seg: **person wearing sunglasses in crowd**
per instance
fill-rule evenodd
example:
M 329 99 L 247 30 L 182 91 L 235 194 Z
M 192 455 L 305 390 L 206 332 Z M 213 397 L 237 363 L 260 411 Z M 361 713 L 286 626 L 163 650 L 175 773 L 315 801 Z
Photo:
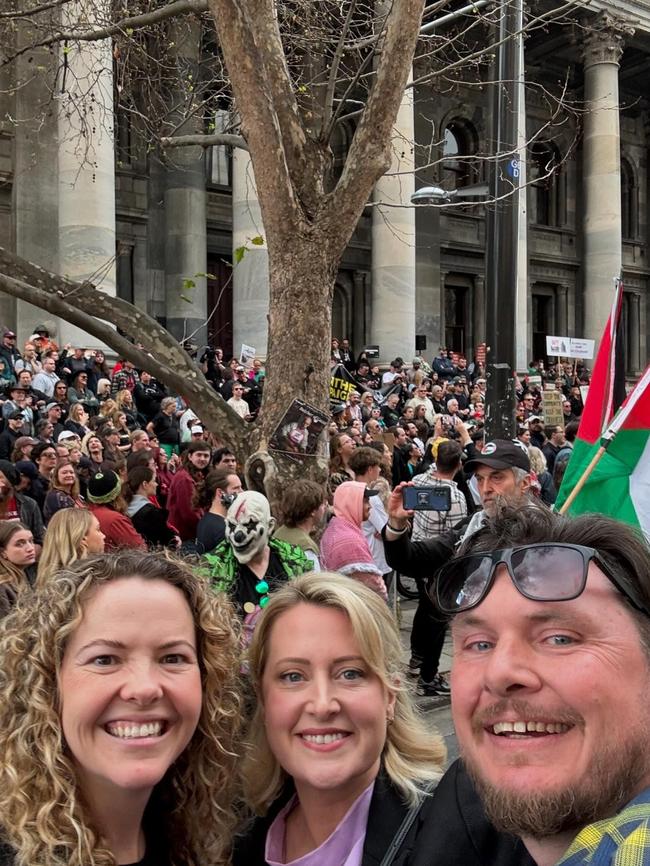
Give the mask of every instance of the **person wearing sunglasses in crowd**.
M 383 531 L 386 558 L 390 567 L 403 574 L 410 575 L 420 582 L 419 602 L 415 617 L 411 645 L 412 656 L 409 665 L 409 675 L 419 676 L 417 687 L 420 696 L 432 696 L 449 693 L 449 684 L 438 674 L 438 665 L 446 631 L 446 623 L 442 621 L 428 598 L 426 589 L 434 574 L 453 554 L 459 541 L 468 538 L 480 529 L 502 501 L 512 505 L 533 501 L 530 495 L 531 471 L 527 449 L 512 441 L 498 439 L 485 444 L 482 451 L 465 463 L 465 472 L 473 472 L 482 506 L 469 520 L 459 522 L 452 530 L 412 542 L 407 532 L 413 512 L 405 510 L 402 505 L 403 482 L 394 489 L 388 501 L 388 522 Z
M 431 592 L 438 608 L 450 618 L 453 642 L 452 713 L 463 760 L 473 779 L 489 817 L 496 829 L 520 836 L 537 866 L 647 866 L 650 862 L 650 735 L 647 722 L 650 705 L 650 548 L 640 532 L 598 513 L 566 519 L 541 508 L 503 509 L 460 548 L 459 555 L 440 569 Z

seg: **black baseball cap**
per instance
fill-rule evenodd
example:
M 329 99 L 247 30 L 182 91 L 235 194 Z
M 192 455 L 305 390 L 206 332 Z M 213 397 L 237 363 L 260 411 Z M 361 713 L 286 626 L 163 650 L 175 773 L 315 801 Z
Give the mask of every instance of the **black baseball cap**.
M 374 496 L 379 495 L 379 491 L 378 490 L 366 487 L 364 491 L 364 499 L 368 500 L 369 499 Z
M 511 440 L 495 439 L 485 444 L 483 450 L 478 457 L 468 460 L 464 466 L 465 470 L 472 472 L 482 464 L 494 469 L 520 468 L 527 472 L 531 472 L 530 461 L 525 446 L 519 445 Z

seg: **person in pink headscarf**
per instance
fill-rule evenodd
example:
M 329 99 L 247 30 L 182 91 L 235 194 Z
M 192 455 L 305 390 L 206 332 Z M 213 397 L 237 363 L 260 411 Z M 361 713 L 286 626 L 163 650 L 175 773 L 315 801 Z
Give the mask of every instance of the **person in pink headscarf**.
M 386 587 L 382 576 L 374 561 L 361 527 L 364 520 L 368 519 L 370 508 L 369 498 L 379 492 L 370 489 L 362 482 L 348 481 L 338 485 L 333 498 L 334 516 L 330 521 L 322 537 L 320 547 L 320 564 L 324 570 L 335 571 L 358 580 L 376 591 L 382 598 L 387 599 Z

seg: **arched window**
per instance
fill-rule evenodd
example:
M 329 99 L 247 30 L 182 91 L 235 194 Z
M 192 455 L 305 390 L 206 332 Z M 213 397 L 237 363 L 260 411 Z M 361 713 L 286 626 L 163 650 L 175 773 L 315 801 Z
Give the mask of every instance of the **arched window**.
M 560 161 L 558 152 L 553 144 L 546 142 L 534 142 L 529 149 L 529 180 L 531 192 L 530 211 L 532 222 L 539 225 L 557 227 L 562 224 L 562 209 L 560 175 Z
M 451 190 L 478 182 L 478 172 L 476 164 L 472 158 L 477 152 L 477 141 L 476 134 L 472 127 L 464 121 L 458 120 L 453 120 L 445 127 L 443 145 L 442 182 L 443 188 Z
M 627 159 L 623 157 L 621 159 L 621 218 L 622 238 L 630 240 L 637 238 L 638 197 L 637 192 L 636 179 L 633 167 Z

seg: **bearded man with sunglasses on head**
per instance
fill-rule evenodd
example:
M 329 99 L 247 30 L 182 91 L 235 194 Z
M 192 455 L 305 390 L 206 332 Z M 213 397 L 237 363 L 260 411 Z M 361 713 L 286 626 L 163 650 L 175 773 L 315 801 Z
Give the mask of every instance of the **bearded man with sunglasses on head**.
M 474 472 L 472 483 L 476 484 L 483 508 L 468 519 L 460 521 L 451 529 L 429 538 L 413 541 L 408 536 L 409 517 L 414 513 L 404 509 L 402 504 L 403 482 L 394 489 L 388 501 L 388 522 L 382 531 L 386 559 L 390 567 L 417 580 L 419 588 L 419 599 L 411 640 L 412 657 L 409 666 L 409 675 L 418 676 L 417 692 L 421 697 L 449 694 L 449 685 L 438 673 L 438 664 L 444 641 L 446 627 L 429 601 L 426 590 L 434 574 L 453 554 L 458 543 L 476 533 L 502 501 L 517 507 L 533 500 L 529 493 L 531 479 L 529 458 L 525 446 L 509 440 L 495 440 L 488 443 L 465 464 L 465 470 Z
M 452 711 L 464 769 L 468 770 L 490 821 L 499 830 L 520 837 L 536 866 L 649 866 L 650 856 L 650 548 L 642 536 L 624 524 L 594 513 L 570 520 L 539 508 L 501 509 L 464 543 L 458 554 L 437 573 L 431 592 L 436 607 L 451 618 L 454 657 L 452 671 Z

